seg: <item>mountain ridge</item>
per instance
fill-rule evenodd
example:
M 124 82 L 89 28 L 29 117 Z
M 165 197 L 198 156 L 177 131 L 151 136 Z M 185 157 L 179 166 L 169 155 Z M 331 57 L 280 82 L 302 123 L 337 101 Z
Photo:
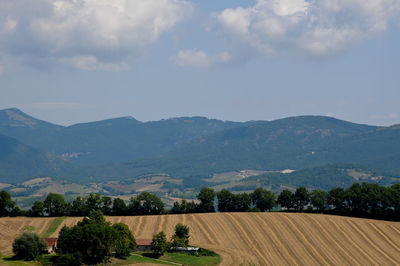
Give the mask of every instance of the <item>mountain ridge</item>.
M 400 173 L 400 125 L 385 127 L 354 123 L 330 117 L 313 115 L 290 117 L 269 121 L 257 121 L 239 122 L 225 121 L 203 117 L 180 117 L 156 121 L 142 122 L 130 117 L 122 117 L 72 125 L 67 127 L 58 126 L 29 116 L 24 120 L 23 113 L 16 109 L 0 110 L 0 134 L 18 133 L 10 136 L 24 144 L 69 164 L 82 166 L 72 167 L 73 171 L 55 171 L 56 175 L 64 176 L 68 175 L 72 178 L 97 180 L 133 178 L 147 174 L 161 173 L 185 179 L 187 183 L 194 182 L 217 173 L 247 169 L 264 170 L 302 169 L 337 163 L 354 163 L 361 164 L 374 168 L 383 169 L 392 174 Z M 12 120 L 9 115 L 11 111 L 23 125 L 15 128 Z M 29 120 L 36 123 L 34 128 L 30 127 Z

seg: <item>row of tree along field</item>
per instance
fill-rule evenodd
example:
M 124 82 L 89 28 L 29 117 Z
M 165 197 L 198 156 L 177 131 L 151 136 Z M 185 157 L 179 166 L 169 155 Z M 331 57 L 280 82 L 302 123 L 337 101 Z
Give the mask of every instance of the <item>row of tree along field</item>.
M 71 202 L 66 202 L 63 196 L 55 193 L 49 193 L 44 201 L 36 201 L 29 211 L 20 210 L 13 202 L 10 194 L 5 191 L 0 191 L 0 216 L 31 216 L 35 217 L 48 216 L 86 216 L 92 211 L 100 210 L 106 215 L 122 216 L 127 215 L 149 215 L 195 213 L 216 212 L 238 212 L 282 210 L 287 211 L 302 211 L 319 212 L 343 215 L 374 218 L 393 220 L 400 220 L 400 183 L 387 187 L 369 183 L 355 183 L 347 188 L 334 188 L 329 191 L 317 190 L 309 191 L 304 187 L 299 187 L 293 192 L 286 189 L 277 194 L 262 188 L 257 188 L 251 193 L 241 193 L 235 194 L 227 190 L 216 192 L 210 188 L 202 188 L 197 195 L 197 202 L 184 200 L 175 202 L 171 209 L 166 210 L 163 202 L 158 196 L 145 192 L 131 198 L 128 203 L 119 198 L 113 198 L 96 194 L 91 194 L 86 197 L 77 197 Z

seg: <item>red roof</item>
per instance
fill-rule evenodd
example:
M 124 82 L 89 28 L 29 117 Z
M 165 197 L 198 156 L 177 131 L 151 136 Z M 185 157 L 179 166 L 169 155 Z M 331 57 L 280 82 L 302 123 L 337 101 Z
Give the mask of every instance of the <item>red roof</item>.
M 150 246 L 152 241 L 151 239 L 136 239 L 137 246 Z
M 45 243 L 46 242 L 49 247 L 55 245 L 57 242 L 58 238 L 44 238 Z

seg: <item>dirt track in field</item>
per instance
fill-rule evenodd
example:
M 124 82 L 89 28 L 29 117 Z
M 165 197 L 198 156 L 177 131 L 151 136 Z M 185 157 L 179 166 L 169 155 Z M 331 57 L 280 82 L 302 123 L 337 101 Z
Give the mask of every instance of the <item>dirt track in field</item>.
M 251 263 L 257 265 L 400 265 L 400 223 L 325 215 L 307 214 L 275 213 L 215 213 L 211 214 L 201 214 L 125 217 L 108 217 L 107 219 L 113 223 L 122 222 L 128 225 L 134 234 L 135 238 L 148 238 L 162 230 L 170 237 L 177 223 L 183 223 L 189 226 L 191 231 L 191 244 L 211 249 L 219 253 L 223 259 L 222 265 L 247 265 Z M 0 253 L 9 250 L 2 239 L 9 239 L 9 247 L 15 232 L 23 232 L 24 226 L 31 225 L 43 232 L 47 229 L 49 219 L 41 218 L 37 219 L 23 218 L 1 218 L 0 223 Z M 67 218 L 63 224 L 74 225 L 80 218 Z

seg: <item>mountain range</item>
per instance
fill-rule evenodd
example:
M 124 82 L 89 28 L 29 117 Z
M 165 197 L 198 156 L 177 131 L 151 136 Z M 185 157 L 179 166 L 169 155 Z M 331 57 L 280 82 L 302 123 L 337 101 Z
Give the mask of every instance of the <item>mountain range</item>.
M 217 173 L 248 169 L 272 171 L 287 169 L 297 170 L 339 163 L 359 164 L 394 175 L 400 175 L 400 125 L 385 127 L 358 124 L 322 116 L 299 116 L 270 121 L 233 122 L 197 117 L 185 117 L 146 122 L 142 122 L 130 117 L 124 117 L 74 125 L 66 127 L 46 122 L 29 116 L 16 108 L 0 110 L 0 182 L 13 182 L 40 176 L 52 176 L 85 182 L 89 180 L 107 180 L 133 178 L 148 174 L 162 173 L 173 177 L 182 178 L 186 184 L 192 185 Z

